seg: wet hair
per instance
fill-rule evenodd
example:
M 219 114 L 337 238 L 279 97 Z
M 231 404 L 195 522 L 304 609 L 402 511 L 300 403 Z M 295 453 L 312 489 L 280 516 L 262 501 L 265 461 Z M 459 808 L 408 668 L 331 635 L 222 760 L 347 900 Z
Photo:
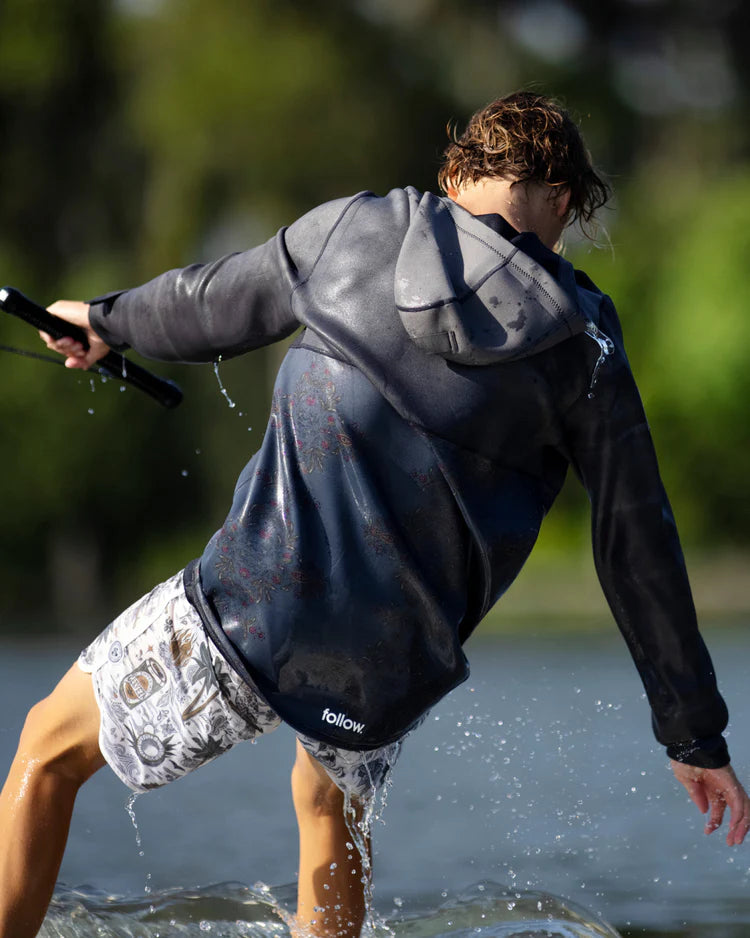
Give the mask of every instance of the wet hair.
M 569 225 L 580 220 L 585 233 L 597 210 L 605 205 L 610 196 L 610 186 L 594 168 L 578 126 L 565 109 L 552 98 L 529 92 L 517 92 L 494 101 L 473 115 L 463 133 L 457 137 L 454 125 L 447 126 L 450 142 L 443 155 L 443 160 L 438 176 L 439 185 L 445 193 L 449 187 L 457 189 L 467 183 L 474 183 L 483 178 L 501 178 L 520 183 L 540 183 L 570 191 Z

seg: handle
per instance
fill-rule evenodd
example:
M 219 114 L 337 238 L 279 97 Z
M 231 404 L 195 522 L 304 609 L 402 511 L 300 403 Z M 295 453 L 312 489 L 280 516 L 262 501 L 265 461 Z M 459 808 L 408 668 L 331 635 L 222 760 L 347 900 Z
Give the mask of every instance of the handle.
M 183 395 L 181 389 L 171 380 L 160 378 L 141 366 L 124 358 L 121 354 L 111 351 L 97 362 L 98 367 L 115 379 L 122 381 L 147 394 L 167 408 L 174 408 L 181 402 Z M 84 330 L 54 315 L 13 287 L 6 286 L 0 289 L 0 308 L 50 335 L 55 339 L 69 337 L 83 344 L 87 350 L 89 346 Z

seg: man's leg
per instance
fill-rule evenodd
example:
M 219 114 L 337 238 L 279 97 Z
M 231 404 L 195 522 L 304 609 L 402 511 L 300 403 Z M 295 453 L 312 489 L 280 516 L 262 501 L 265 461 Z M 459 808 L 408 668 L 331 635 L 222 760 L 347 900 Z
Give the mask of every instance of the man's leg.
M 98 744 L 99 712 L 94 695 L 91 676 L 74 665 L 49 696 L 33 707 L 27 718 L 16 755 L 0 797 L 0 935 L 5 938 L 32 938 L 40 928 L 54 888 L 65 846 L 75 798 L 79 788 L 104 762 Z
M 344 813 L 344 795 L 320 764 L 306 751 L 298 740 L 296 759 L 292 774 L 292 791 L 299 829 L 300 847 L 297 920 L 300 935 L 353 938 L 359 935 L 365 916 L 365 891 L 361 858 L 346 824 Z

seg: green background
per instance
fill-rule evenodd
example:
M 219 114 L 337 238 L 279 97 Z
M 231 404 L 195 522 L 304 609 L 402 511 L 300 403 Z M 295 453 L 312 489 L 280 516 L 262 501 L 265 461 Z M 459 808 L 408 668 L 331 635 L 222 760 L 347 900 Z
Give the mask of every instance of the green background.
M 319 202 L 368 188 L 380 194 L 406 184 L 433 190 L 448 121 L 462 123 L 479 106 L 520 86 L 558 95 L 578 119 L 597 162 L 617 193 L 594 244 L 571 233 L 566 251 L 616 301 L 703 611 L 723 614 L 747 611 L 744 565 L 750 539 L 748 418 L 750 409 L 750 125 L 748 118 L 750 7 L 738 2 L 547 0 L 485 2 L 481 0 L 127 0 L 5 0 L 0 5 L 0 278 L 45 303 L 135 285 L 167 269 L 253 246 Z M 261 438 L 273 377 L 283 349 L 270 348 L 221 365 L 220 375 L 237 407 L 229 408 L 210 366 L 154 366 L 184 387 L 185 403 L 170 413 L 136 392 L 0 351 L 0 422 L 2 433 L 0 540 L 0 631 L 82 631 L 98 624 L 193 557 L 224 518 L 236 475 Z M 505 622 L 541 612 L 554 622 L 580 620 L 603 609 L 591 568 L 586 498 L 572 479 L 547 521 L 536 554 L 507 598 Z M 43 350 L 27 325 L 0 319 L 0 344 Z

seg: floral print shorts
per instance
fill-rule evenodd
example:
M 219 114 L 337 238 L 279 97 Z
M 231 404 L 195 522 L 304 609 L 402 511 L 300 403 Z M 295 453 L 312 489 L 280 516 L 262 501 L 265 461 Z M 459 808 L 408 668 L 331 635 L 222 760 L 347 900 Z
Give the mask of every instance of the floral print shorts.
M 279 727 L 281 720 L 256 691 L 236 674 L 211 640 L 193 606 L 186 599 L 181 572 L 159 586 L 120 615 L 81 653 L 78 663 L 82 670 L 91 674 L 101 717 L 99 742 L 102 753 L 117 776 L 134 791 L 140 792 L 162 786 L 183 776 L 220 755 L 240 741 L 254 739 Z M 367 802 L 383 784 L 400 753 L 401 741 L 370 752 L 349 751 L 297 734 L 303 746 L 324 768 L 343 793 Z

